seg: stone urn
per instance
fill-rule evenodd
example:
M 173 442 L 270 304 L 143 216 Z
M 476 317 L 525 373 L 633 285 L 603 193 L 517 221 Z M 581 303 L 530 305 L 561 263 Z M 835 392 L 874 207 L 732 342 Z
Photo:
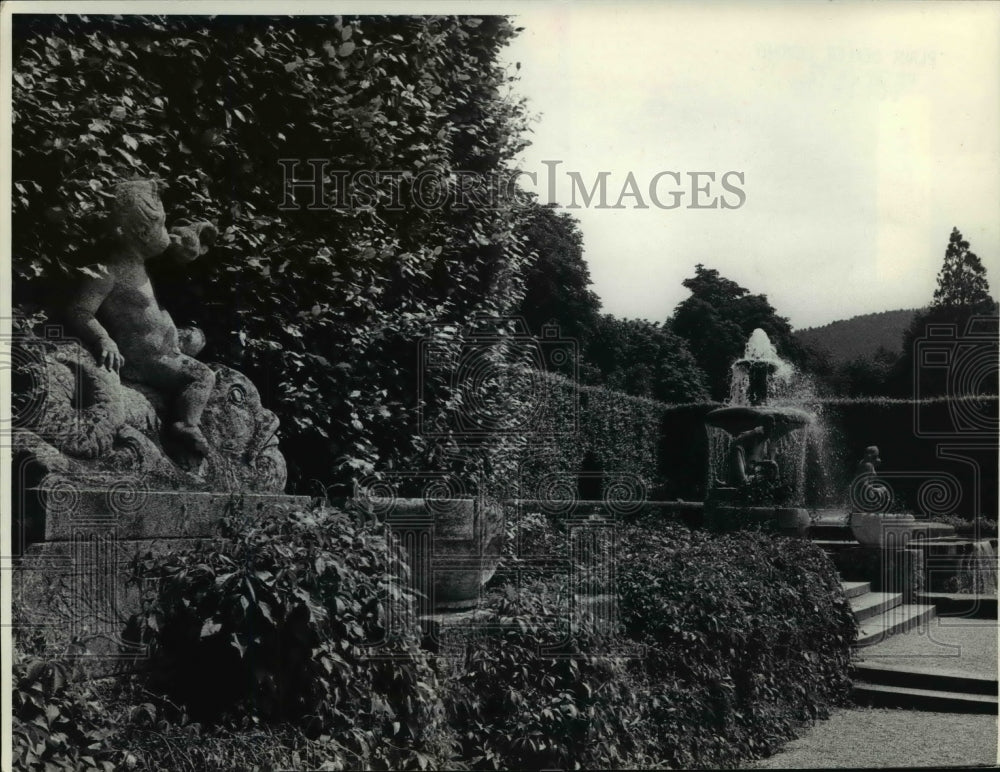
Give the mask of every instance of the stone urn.
M 794 507 L 780 507 L 775 509 L 775 521 L 779 531 L 782 535 L 804 537 L 808 535 L 811 522 L 808 511 L 806 509 Z
M 459 611 L 474 608 L 478 604 L 481 587 L 494 575 L 501 556 L 504 533 L 504 516 L 501 504 L 471 498 L 402 498 L 370 501 L 376 511 L 382 509 L 387 523 L 407 553 L 411 585 L 423 595 L 422 613 Z
M 862 546 L 903 549 L 917 531 L 917 523 L 913 515 L 902 513 L 875 513 L 855 512 L 850 515 L 850 525 L 852 533 Z

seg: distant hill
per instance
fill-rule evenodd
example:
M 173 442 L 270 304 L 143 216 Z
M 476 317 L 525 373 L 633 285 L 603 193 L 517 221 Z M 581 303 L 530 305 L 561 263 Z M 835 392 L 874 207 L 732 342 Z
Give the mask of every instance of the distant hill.
M 803 343 L 827 352 L 835 362 L 846 362 L 861 356 L 869 356 L 875 353 L 880 346 L 891 352 L 901 352 L 903 333 L 916 313 L 923 309 L 903 309 L 856 316 L 846 320 L 836 321 L 820 327 L 806 328 L 795 332 L 796 337 Z

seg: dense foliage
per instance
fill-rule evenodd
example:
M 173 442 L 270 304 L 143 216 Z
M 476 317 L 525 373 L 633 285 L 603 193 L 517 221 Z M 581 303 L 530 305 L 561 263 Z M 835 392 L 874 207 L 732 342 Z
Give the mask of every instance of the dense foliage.
M 854 620 L 831 565 L 819 549 L 806 542 L 750 533 L 714 537 L 658 518 L 635 518 L 607 551 L 569 550 L 570 523 L 532 511 L 512 525 L 507 552 L 474 620 L 448 629 L 453 648 L 432 655 L 420 648 L 411 592 L 403 586 L 404 568 L 379 524 L 363 525 L 332 509 L 274 514 L 250 529 L 214 544 L 136 560 L 136 577 L 147 580 L 144 606 L 128 631 L 151 646 L 145 671 L 113 680 L 106 687 L 66 677 L 66 666 L 50 656 L 18 655 L 15 671 L 15 753 L 25 769 L 374 769 L 469 768 L 484 769 L 700 767 L 726 765 L 769 754 L 801 726 L 844 698 Z M 571 593 L 617 591 L 617 616 L 594 616 L 581 599 L 570 614 Z M 591 576 L 617 577 L 614 586 L 582 580 L 587 571 L 566 571 L 569 558 L 590 564 Z
M 107 740 L 114 733 L 106 718 L 105 708 L 92 684 L 79 682 L 79 669 L 72 659 L 47 656 L 42 643 L 21 641 L 15 649 L 13 659 L 11 705 L 14 768 L 26 770 L 100 770 L 104 772 L 115 769 L 114 756 L 107 747 Z
M 447 700 L 452 721 L 462 744 L 462 758 L 474 769 L 607 769 L 629 767 L 629 752 L 636 747 L 635 724 L 638 713 L 636 699 L 627 682 L 624 660 L 606 656 L 599 632 L 585 619 L 570 637 L 567 617 L 558 582 L 544 580 L 515 589 L 509 585 L 494 599 L 488 614 L 477 623 L 494 627 L 494 633 L 472 637 L 449 685 Z
M 583 359 L 582 380 L 589 385 L 600 385 L 607 389 L 668 403 L 678 404 L 707 400 L 709 395 L 706 375 L 689 351 L 685 339 L 674 333 L 669 327 L 639 319 L 620 319 L 610 315 L 602 315 L 598 319 L 587 345 Z
M 423 650 L 414 616 L 414 597 L 405 582 L 405 562 L 391 547 L 382 527 L 358 525 L 338 510 L 317 509 L 271 518 L 256 527 L 234 529 L 229 543 L 169 554 L 166 558 L 145 557 L 136 562 L 136 579 L 152 587 L 126 633 L 149 647 L 151 668 L 148 687 L 183 706 L 194 719 L 210 723 L 243 718 L 275 724 L 289 722 L 301 727 L 310 738 L 332 737 L 350 760 L 362 766 L 436 768 L 450 756 L 442 706 L 437 695 L 435 675 Z
M 771 754 L 793 735 L 800 724 L 826 715 L 827 707 L 844 703 L 848 695 L 850 648 L 856 636 L 856 624 L 835 569 L 822 550 L 808 542 L 746 532 L 719 537 L 675 528 L 661 532 L 637 531 L 624 537 L 618 564 L 619 609 L 626 636 L 644 645 L 643 658 L 634 660 L 639 700 L 644 709 L 638 731 L 652 746 L 646 753 L 673 768 L 713 767 Z
M 845 702 L 849 690 L 848 667 L 857 627 L 833 566 L 820 549 L 804 541 L 746 532 L 717 538 L 662 519 L 637 519 L 618 533 L 617 550 L 601 558 L 613 563 L 620 629 L 613 640 L 578 606 L 579 623 L 572 635 L 567 628 L 569 576 L 552 558 L 570 559 L 568 522 L 529 512 L 515 526 L 516 553 L 507 556 L 486 600 L 490 614 L 483 619 L 495 630 L 470 635 L 447 698 L 465 749 L 463 756 L 477 768 L 574 768 L 699 768 L 723 766 L 771 754 L 804 724 L 826 714 L 828 708 Z M 544 657 L 545 645 L 562 651 L 563 657 Z M 605 729 L 595 735 L 578 718 Z
M 545 324 L 557 324 L 561 335 L 576 341 L 579 351 L 584 351 L 597 323 L 601 302 L 592 289 L 589 268 L 584 257 L 583 235 L 576 220 L 569 213 L 557 211 L 554 205 L 537 204 L 531 207 L 523 225 L 526 246 L 537 253 L 537 258 L 525 274 L 525 294 L 520 306 L 520 313 L 525 319 L 531 334 L 540 335 Z
M 527 252 L 519 247 L 520 208 L 514 197 L 501 195 L 508 163 L 523 146 L 524 108 L 508 89 L 513 76 L 498 63 L 498 53 L 517 31 L 505 17 L 16 16 L 13 31 L 13 270 L 15 303 L 25 314 L 59 305 L 53 288 L 69 285 L 104 259 L 101 222 L 113 184 L 133 176 L 158 176 L 171 186 L 164 195 L 168 218 L 207 218 L 217 223 L 222 237 L 206 257 L 173 274 L 165 267 L 153 277 L 161 299 L 179 324 L 196 323 L 206 331 L 209 345 L 203 355 L 247 372 L 279 415 L 293 483 L 343 481 L 404 458 L 422 467 L 433 449 L 415 425 L 420 340 L 457 345 L 461 324 L 477 315 L 509 314 L 520 300 Z M 430 378 L 424 389 L 435 409 L 455 409 L 449 381 Z M 310 186 L 286 189 L 286 177 L 308 181 L 316 172 L 307 159 L 326 159 L 323 201 Z M 494 337 L 505 334 L 504 326 L 488 325 Z

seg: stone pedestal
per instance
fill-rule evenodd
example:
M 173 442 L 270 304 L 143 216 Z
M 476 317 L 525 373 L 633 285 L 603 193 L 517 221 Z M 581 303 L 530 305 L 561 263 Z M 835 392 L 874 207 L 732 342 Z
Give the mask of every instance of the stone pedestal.
M 309 506 L 309 497 L 278 494 L 237 494 L 182 491 L 146 491 L 123 498 L 116 489 L 82 488 L 57 492 L 41 489 L 28 489 L 22 499 L 26 506 L 23 519 L 42 540 L 33 541 L 24 531 L 20 532 L 22 548 L 12 576 L 12 601 L 17 614 L 16 625 L 36 629 L 57 652 L 74 639 L 86 640 L 93 654 L 102 658 L 133 657 L 121 652 L 121 633 L 129 616 L 138 611 L 142 588 L 127 583 L 127 566 L 134 556 L 189 548 L 220 537 L 219 524 L 227 514 L 250 525 L 266 513 L 287 506 Z
M 406 552 L 412 586 L 422 594 L 420 614 L 473 608 L 478 604 L 481 588 L 494 574 L 501 557 L 504 535 L 504 512 L 501 505 L 477 499 L 369 498 L 360 501 L 373 515 L 384 519 Z
M 841 550 L 830 556 L 844 581 L 869 581 L 874 592 L 903 593 L 905 603 L 917 603 L 917 597 L 924 589 L 925 576 L 924 555 L 919 549 L 886 549 L 868 546 L 860 546 Z

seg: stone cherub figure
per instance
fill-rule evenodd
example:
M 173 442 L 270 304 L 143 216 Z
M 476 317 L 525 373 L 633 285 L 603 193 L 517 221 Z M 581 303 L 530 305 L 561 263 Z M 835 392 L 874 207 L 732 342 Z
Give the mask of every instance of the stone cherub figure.
M 168 232 L 156 180 L 135 180 L 118 184 L 110 213 L 113 247 L 103 264 L 107 271 L 99 278 L 86 278 L 67 309 L 67 324 L 92 351 L 99 365 L 119 373 L 124 378 L 152 387 L 166 399 L 170 419 L 164 423 L 164 438 L 180 448 L 182 457 L 202 459 L 209 449 L 199 424 L 215 382 L 215 372 L 206 364 L 194 359 L 206 343 L 200 329 L 177 329 L 169 314 L 157 303 L 145 262 L 161 255 L 185 264 L 205 253 L 218 234 L 213 224 L 206 222 L 175 226 Z
M 891 501 L 891 494 L 884 484 L 878 481 L 876 469 L 876 465 L 881 463 L 879 447 L 873 445 L 866 447 L 864 455 L 857 464 L 854 485 L 851 492 L 858 496 L 865 505 L 879 505 L 882 510 L 887 509 Z
M 734 486 L 743 485 L 759 474 L 768 479 L 776 479 L 778 475 L 778 466 L 775 458 L 777 449 L 771 441 L 771 437 L 774 431 L 774 418 L 764 415 L 761 425 L 741 433 L 733 439 L 728 460 L 728 484 Z

